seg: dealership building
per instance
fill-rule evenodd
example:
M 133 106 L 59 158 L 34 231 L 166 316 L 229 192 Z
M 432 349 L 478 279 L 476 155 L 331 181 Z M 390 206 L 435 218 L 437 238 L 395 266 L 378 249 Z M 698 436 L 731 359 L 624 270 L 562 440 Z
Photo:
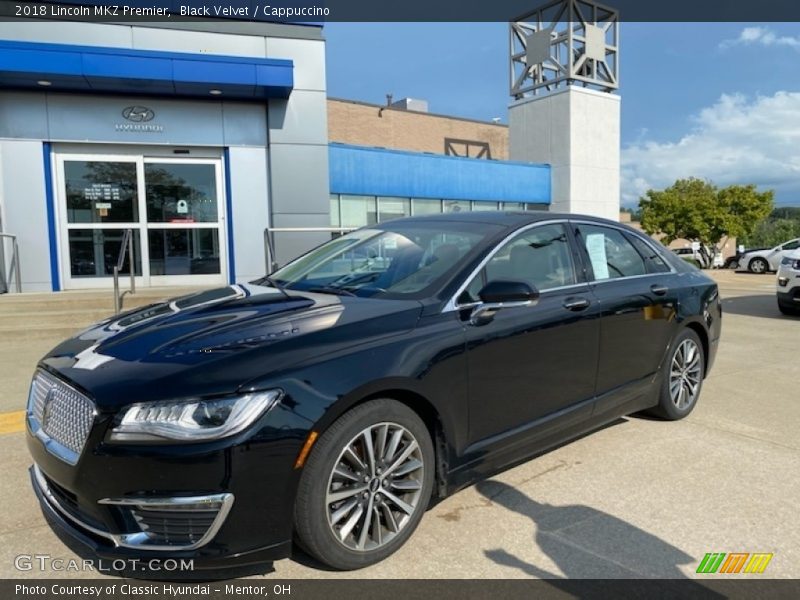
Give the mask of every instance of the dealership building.
M 227 20 L 172 21 L 168 23 L 97 23 L 20 19 L 0 23 L 0 232 L 16 236 L 22 291 L 52 291 L 110 287 L 126 230 L 133 236 L 137 286 L 211 285 L 247 281 L 263 275 L 271 259 L 281 263 L 341 231 L 407 215 L 470 210 L 579 210 L 614 217 L 618 214 L 618 97 L 575 85 L 553 90 L 545 98 L 516 96 L 510 110 L 511 127 L 428 113 L 426 103 L 409 99 L 377 105 L 327 98 L 324 41 L 322 26 Z M 580 204 L 587 174 L 606 183 L 606 200 Z M 10 244 L 3 243 L 1 279 L 11 282 Z M 598 108 L 607 116 L 587 128 L 585 114 Z M 271 255 L 265 242 L 265 230 L 274 232 Z M 548 119 L 546 132 L 538 121 Z

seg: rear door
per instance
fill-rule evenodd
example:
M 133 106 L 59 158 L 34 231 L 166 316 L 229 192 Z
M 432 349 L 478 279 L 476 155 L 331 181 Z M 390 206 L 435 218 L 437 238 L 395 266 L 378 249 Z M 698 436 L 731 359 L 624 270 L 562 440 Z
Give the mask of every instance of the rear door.
M 649 243 L 621 228 L 584 222 L 574 222 L 575 233 L 591 283 L 592 292 L 597 300 L 600 317 L 600 346 L 596 392 L 598 396 L 597 411 L 610 410 L 651 389 L 651 379 L 663 360 L 675 329 L 675 312 L 677 300 L 677 275 Z

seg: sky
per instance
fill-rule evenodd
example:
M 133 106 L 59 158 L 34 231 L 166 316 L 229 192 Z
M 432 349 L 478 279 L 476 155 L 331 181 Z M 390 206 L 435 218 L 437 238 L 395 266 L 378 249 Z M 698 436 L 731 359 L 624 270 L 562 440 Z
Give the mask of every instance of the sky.
M 635 206 L 646 189 L 662 189 L 681 177 L 696 176 L 718 184 L 755 183 L 761 189 L 775 189 L 777 206 L 800 205 L 800 23 L 621 23 L 620 90 L 622 101 L 622 205 Z M 508 32 L 506 23 L 330 23 L 326 25 L 328 93 L 333 97 L 383 103 L 390 92 L 395 99 L 410 97 L 428 100 L 430 112 L 487 120 L 498 118 L 507 123 L 508 87 Z

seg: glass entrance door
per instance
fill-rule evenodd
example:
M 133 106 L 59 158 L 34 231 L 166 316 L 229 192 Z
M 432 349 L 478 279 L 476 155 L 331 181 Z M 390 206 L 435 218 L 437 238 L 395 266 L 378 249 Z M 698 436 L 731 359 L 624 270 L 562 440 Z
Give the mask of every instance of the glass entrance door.
M 134 270 L 138 285 L 149 286 L 194 285 L 217 285 L 226 283 L 225 235 L 221 178 L 221 161 L 217 159 L 181 159 L 118 155 L 110 156 L 65 154 L 57 156 L 56 166 L 59 196 L 60 246 L 61 271 L 65 289 L 108 287 L 112 285 L 113 266 L 117 263 L 124 231 L 131 228 L 134 238 Z M 126 259 L 120 273 L 129 274 L 130 263 Z

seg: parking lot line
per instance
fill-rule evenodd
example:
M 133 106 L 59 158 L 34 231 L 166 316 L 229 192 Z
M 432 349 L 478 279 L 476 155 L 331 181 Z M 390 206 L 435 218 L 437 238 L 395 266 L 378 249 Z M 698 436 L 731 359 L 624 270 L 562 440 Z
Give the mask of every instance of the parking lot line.
M 24 430 L 24 419 L 25 411 L 23 410 L 10 412 L 0 413 L 0 434 L 16 433 Z

